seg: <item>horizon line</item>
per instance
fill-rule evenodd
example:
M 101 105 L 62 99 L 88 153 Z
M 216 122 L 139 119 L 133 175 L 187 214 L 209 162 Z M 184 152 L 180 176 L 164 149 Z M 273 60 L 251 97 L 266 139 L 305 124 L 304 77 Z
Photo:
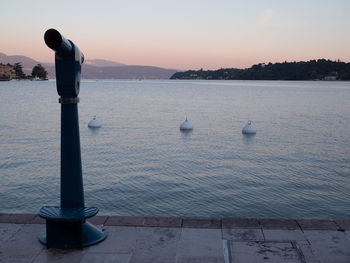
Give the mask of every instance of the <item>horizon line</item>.
M 207 70 L 231 69 L 242 69 L 242 70 L 250 68 L 255 65 L 267 64 L 288 63 L 308 62 L 311 61 L 325 60 L 329 61 L 336 62 L 350 63 L 350 61 L 345 61 L 340 59 L 340 58 L 332 60 L 333 59 L 325 58 L 321 58 L 305 60 L 293 61 L 292 60 L 288 61 L 288 60 L 274 62 L 268 61 L 270 62 L 262 62 L 251 64 L 250 67 L 236 67 L 232 66 L 226 67 L 220 66 L 214 69 L 206 69 L 202 66 L 198 69 L 191 68 L 189 69 L 180 69 L 169 67 L 165 67 L 154 65 L 131 64 L 127 64 L 117 61 L 107 59 L 103 58 L 90 58 L 92 59 L 87 59 L 84 61 L 93 60 L 103 60 L 116 63 L 121 64 L 120 66 L 95 66 L 98 67 L 113 67 L 132 66 L 136 66 L 155 67 L 172 70 L 179 70 L 183 71 L 194 70 L 204 70 L 209 71 Z M 40 61 L 29 56 L 25 55 L 19 55 L 17 54 L 13 55 L 9 55 L 6 53 L 0 51 L 0 53 L 1 53 L 9 57 L 10 56 L 22 56 L 34 60 L 39 63 L 37 64 L 55 64 L 54 62 Z M 90 65 L 88 64 L 84 63 L 83 65 Z M 0 63 L 2 63 L 1 60 Z

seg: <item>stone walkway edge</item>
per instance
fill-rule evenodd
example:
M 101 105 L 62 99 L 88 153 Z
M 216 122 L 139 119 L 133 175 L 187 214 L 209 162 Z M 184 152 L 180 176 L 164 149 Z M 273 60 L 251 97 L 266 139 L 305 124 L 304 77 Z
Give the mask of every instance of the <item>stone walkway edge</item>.
M 158 227 L 189 228 L 225 229 L 230 228 L 242 229 L 240 228 L 262 229 L 299 230 L 334 230 L 341 231 L 350 230 L 350 220 L 330 220 L 308 219 L 278 219 L 256 218 L 225 218 L 179 217 L 153 217 L 131 216 L 105 216 L 96 216 L 87 220 L 95 225 L 116 226 Z M 26 214 L 4 213 L 0 213 L 0 223 L 27 224 L 45 224 L 45 221 L 36 214 Z

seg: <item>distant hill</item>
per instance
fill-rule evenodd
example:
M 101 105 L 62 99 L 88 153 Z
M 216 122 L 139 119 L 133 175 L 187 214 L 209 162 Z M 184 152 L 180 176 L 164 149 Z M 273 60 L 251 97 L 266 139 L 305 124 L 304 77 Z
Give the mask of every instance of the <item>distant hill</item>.
M 116 62 L 108 60 L 100 59 L 92 59 L 84 61 L 84 64 L 93 66 L 102 67 L 112 67 L 121 66 L 125 66 L 125 64 L 123 64 Z
M 87 59 L 82 66 L 82 78 L 89 79 L 169 79 L 177 70 L 150 66 L 132 65 L 126 65 L 116 62 L 108 60 L 100 59 Z M 55 67 L 53 63 L 42 63 L 40 62 L 25 56 L 16 55 L 14 56 L 8 56 L 4 53 L 0 53 L 0 62 L 4 64 L 8 63 L 13 64 L 21 61 L 23 67 L 23 71 L 27 74 L 31 74 L 31 71 L 34 66 L 40 63 L 44 66 L 48 73 L 48 78 L 55 78 Z
M 6 54 L 2 53 L 0 53 L 0 62 L 4 64 L 8 64 L 6 63 L 12 64 L 12 65 L 16 63 L 21 62 L 23 69 L 25 72 L 29 70 L 31 71 L 34 66 L 40 63 L 40 62 L 28 57 L 20 55 L 16 55 L 8 56 Z
M 168 69 L 157 67 L 152 66 L 130 65 L 114 67 L 99 67 L 88 65 L 83 64 L 82 71 L 82 77 L 89 79 L 168 79 L 177 71 L 173 69 Z
M 85 79 L 169 79 L 177 70 L 150 66 L 135 66 L 131 65 L 102 67 L 95 66 L 83 63 L 82 68 L 82 78 Z M 47 71 L 50 78 L 55 78 L 55 66 L 52 64 L 44 64 L 44 66 Z
M 245 69 L 225 68 L 214 70 L 191 70 L 183 72 L 178 72 L 171 76 L 171 79 L 216 79 L 239 80 L 350 80 L 350 63 L 347 63 L 339 61 L 334 61 L 323 59 L 316 60 L 311 60 L 306 62 L 302 61 L 298 62 L 268 63 L 269 64 L 261 63 Z

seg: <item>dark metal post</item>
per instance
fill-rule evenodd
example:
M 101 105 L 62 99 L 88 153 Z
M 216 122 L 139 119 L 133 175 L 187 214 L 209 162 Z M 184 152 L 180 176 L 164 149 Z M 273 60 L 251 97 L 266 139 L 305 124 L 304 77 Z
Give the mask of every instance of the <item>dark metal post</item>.
M 84 198 L 82 174 L 80 145 L 79 131 L 78 116 L 78 109 L 77 104 L 62 104 L 61 100 L 61 172 L 61 207 L 74 208 L 84 207 Z
M 104 240 L 107 236 L 106 232 L 99 229 L 84 220 L 98 214 L 98 208 L 94 207 L 86 208 L 84 202 L 84 195 L 82 173 L 78 114 L 78 109 L 77 105 L 79 101 L 78 97 L 80 86 L 81 65 L 84 60 L 84 56 L 73 42 L 64 38 L 56 29 L 48 29 L 45 34 L 44 39 L 47 46 L 55 51 L 55 62 L 57 89 L 59 96 L 60 94 L 59 103 L 61 103 L 61 202 L 60 207 L 52 206 L 46 206 L 41 208 L 39 215 L 46 220 L 46 233 L 40 237 L 40 241 L 45 244 L 48 248 L 52 247 L 57 248 L 80 248 L 98 243 Z

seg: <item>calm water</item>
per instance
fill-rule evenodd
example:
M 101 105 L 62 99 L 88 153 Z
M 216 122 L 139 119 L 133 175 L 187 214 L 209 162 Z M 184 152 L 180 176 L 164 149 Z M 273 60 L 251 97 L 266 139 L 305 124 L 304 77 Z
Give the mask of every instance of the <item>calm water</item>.
M 99 206 L 101 214 L 120 215 L 273 217 L 341 219 L 350 218 L 350 82 L 288 82 L 266 81 L 83 81 L 81 89 L 79 108 L 81 143 L 86 206 Z M 54 81 L 44 82 L 13 82 L 0 82 L 0 212 L 36 212 L 44 205 L 59 205 L 60 148 L 60 107 Z M 250 118 L 258 131 L 255 136 L 247 137 L 242 135 L 241 129 Z M 190 133 L 181 133 L 178 127 L 185 118 L 186 112 L 195 129 Z M 104 126 L 98 131 L 89 130 L 86 125 L 95 114 Z

